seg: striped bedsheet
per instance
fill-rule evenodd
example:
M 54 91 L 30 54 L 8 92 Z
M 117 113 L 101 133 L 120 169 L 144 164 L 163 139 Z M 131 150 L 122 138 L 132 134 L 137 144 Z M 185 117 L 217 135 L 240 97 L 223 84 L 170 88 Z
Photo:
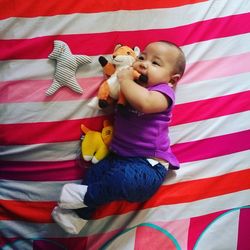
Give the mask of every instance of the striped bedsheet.
M 154 249 L 201 250 L 250 250 L 249 235 L 250 219 L 250 86 L 250 4 L 248 0 L 229 1 L 225 0 L 165 0 L 145 1 L 140 0 L 84 1 L 0 0 L 0 223 L 0 250 L 50 250 L 65 249 L 70 250 L 95 249 L 129 250 Z M 90 108 L 87 104 L 96 96 L 97 90 L 103 78 L 102 69 L 97 59 L 101 55 L 109 57 L 117 43 L 144 48 L 147 43 L 157 40 L 169 40 L 181 46 L 187 57 L 187 69 L 176 90 L 176 103 L 170 128 L 172 148 L 181 163 L 181 169 L 171 173 L 157 193 L 148 201 L 144 203 L 113 202 L 100 208 L 79 235 L 68 235 L 52 221 L 51 212 L 58 200 L 61 186 L 70 182 L 80 183 L 87 166 L 79 161 L 80 150 L 81 122 L 93 129 L 100 130 L 104 119 L 110 118 L 112 114 Z M 48 58 L 53 49 L 53 40 L 62 40 L 68 44 L 73 54 L 89 55 L 93 63 L 80 66 L 76 72 L 76 77 L 83 90 L 83 94 L 77 94 L 65 86 L 52 96 L 44 95 L 52 82 L 56 63 Z

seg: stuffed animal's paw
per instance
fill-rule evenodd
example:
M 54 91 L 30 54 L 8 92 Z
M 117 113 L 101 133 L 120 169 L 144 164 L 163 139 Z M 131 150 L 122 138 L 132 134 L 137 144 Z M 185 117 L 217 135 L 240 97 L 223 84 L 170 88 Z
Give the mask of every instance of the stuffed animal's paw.
M 98 60 L 99 60 L 99 62 L 103 68 L 106 64 L 107 66 L 108 61 L 105 57 L 101 56 L 100 56 Z

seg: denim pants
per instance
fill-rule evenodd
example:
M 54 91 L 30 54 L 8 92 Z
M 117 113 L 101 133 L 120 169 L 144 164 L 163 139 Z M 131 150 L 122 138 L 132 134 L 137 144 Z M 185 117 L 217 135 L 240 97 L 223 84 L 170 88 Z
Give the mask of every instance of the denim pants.
M 90 207 L 96 207 L 112 201 L 125 200 L 131 202 L 143 202 L 150 198 L 158 189 L 163 182 L 167 174 L 167 170 L 163 165 L 159 163 L 152 167 L 145 157 L 124 157 L 111 153 L 103 160 L 98 163 L 91 166 L 87 172 L 82 184 L 87 185 L 88 187 L 84 200 L 85 204 Z

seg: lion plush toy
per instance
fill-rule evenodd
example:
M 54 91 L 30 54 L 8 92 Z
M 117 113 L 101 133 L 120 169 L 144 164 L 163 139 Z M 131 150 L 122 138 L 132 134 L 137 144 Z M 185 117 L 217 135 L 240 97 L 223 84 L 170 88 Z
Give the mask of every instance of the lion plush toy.
M 113 127 L 110 121 L 104 119 L 102 131 L 101 132 L 92 130 L 86 127 L 85 125 L 81 124 L 81 129 L 84 134 L 85 134 L 81 145 L 81 149 L 83 158 L 86 161 L 90 161 L 95 164 L 101 160 L 108 154 L 109 150 L 109 145 L 111 141 L 113 133 Z
M 99 61 L 103 69 L 103 71 L 107 78 L 102 82 L 98 92 L 97 97 L 92 102 L 92 106 L 99 105 L 100 108 L 105 108 L 115 101 L 117 101 L 118 104 L 123 105 L 127 102 L 126 101 L 120 90 L 120 86 L 117 78 L 117 74 L 119 71 L 132 65 L 139 54 L 140 50 L 137 46 L 133 49 L 125 45 L 117 44 L 112 55 L 111 62 L 108 61 L 105 57 L 101 56 L 99 57 Z M 138 80 L 143 83 L 147 82 L 147 77 L 141 74 L 134 70 L 134 79 Z

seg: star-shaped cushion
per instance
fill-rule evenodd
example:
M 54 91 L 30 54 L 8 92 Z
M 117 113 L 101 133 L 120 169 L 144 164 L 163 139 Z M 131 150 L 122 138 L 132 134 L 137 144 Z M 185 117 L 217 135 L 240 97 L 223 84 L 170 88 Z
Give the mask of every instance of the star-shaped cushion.
M 92 62 L 91 58 L 85 55 L 73 55 L 68 45 L 64 42 L 59 40 L 55 40 L 54 43 L 54 48 L 52 52 L 48 57 L 51 59 L 56 60 L 56 68 L 53 81 L 46 93 L 47 96 L 53 95 L 56 91 L 63 86 L 66 86 L 78 93 L 82 95 L 83 91 L 76 79 L 76 71 L 79 66 L 83 64 L 90 63 Z

